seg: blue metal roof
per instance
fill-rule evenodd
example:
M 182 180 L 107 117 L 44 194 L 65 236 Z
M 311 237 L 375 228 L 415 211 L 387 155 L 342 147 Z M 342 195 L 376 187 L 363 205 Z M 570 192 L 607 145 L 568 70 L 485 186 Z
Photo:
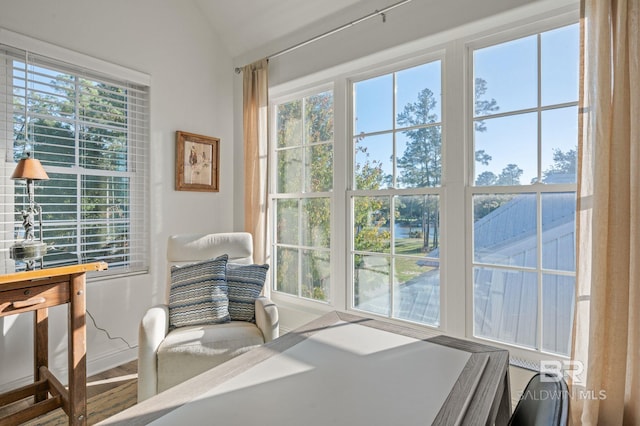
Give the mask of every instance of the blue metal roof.
M 475 261 L 499 267 L 476 267 L 474 273 L 474 322 L 476 335 L 533 347 L 537 346 L 538 282 L 536 271 L 528 272 L 499 269 L 500 264 L 536 268 L 538 252 L 536 194 L 523 194 L 515 196 L 474 223 L 474 247 Z M 571 193 L 542 194 L 542 268 L 550 270 L 575 271 L 575 194 Z M 430 266 L 434 268 L 396 287 L 394 317 L 421 323 L 437 325 L 440 320 L 440 294 L 439 249 L 437 248 L 416 263 L 422 266 Z M 573 312 L 574 277 L 552 274 L 543 274 L 543 338 L 542 345 L 545 350 L 561 353 L 568 353 Z M 358 308 L 384 314 L 380 309 L 389 304 L 389 293 L 385 293 L 359 304 Z

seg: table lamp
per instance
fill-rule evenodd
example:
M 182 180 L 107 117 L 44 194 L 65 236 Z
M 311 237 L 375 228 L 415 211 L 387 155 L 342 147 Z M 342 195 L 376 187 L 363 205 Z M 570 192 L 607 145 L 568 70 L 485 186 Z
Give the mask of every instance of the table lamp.
M 14 180 L 26 180 L 27 185 L 28 201 L 29 203 L 26 209 L 21 211 L 25 233 L 24 241 L 16 242 L 10 249 L 10 257 L 15 260 L 20 260 L 25 262 L 27 270 L 33 270 L 36 260 L 41 258 L 46 254 L 47 246 L 43 241 L 42 214 L 42 209 L 34 200 L 34 180 L 48 180 L 49 178 L 46 172 L 39 161 L 31 156 L 28 151 L 26 158 L 22 158 L 18 163 L 11 177 Z M 34 219 L 37 215 L 39 222 L 39 238 L 37 241 L 34 236 Z

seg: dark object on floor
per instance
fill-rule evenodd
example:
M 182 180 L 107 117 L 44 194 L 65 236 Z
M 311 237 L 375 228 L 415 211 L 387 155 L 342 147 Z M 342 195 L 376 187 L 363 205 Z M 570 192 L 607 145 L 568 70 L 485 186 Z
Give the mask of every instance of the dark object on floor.
M 518 426 L 564 426 L 568 424 L 569 395 L 567 386 L 563 378 L 547 373 L 538 373 L 531 378 L 524 391 L 510 419 L 509 425 Z

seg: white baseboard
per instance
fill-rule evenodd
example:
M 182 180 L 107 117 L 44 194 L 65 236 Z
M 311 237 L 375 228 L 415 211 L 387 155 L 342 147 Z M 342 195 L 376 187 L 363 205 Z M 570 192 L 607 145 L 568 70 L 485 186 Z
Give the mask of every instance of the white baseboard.
M 11 382 L 1 384 L 0 387 L 0 393 L 2 393 L 16 389 L 23 386 L 31 384 L 33 382 L 33 378 L 34 377 L 30 376 L 29 377 L 25 377 L 11 381 Z
M 137 348 L 131 349 L 127 348 L 115 350 L 105 354 L 102 354 L 94 359 L 89 359 L 87 363 L 87 376 L 91 376 L 121 365 L 137 359 Z M 2 393 L 33 383 L 33 375 L 28 375 L 0 385 L 0 393 Z M 68 367 L 57 369 L 54 373 L 63 385 L 67 385 L 68 379 Z
M 279 318 L 279 322 L 281 334 L 292 331 L 334 309 L 328 306 L 312 307 L 307 306 L 303 307 L 290 302 L 285 298 L 276 299 L 277 296 L 272 295 L 272 298 L 278 307 Z
M 90 376 L 94 375 L 137 359 L 137 348 L 127 348 L 110 352 L 102 355 L 96 359 L 88 360 L 87 367 L 87 375 Z

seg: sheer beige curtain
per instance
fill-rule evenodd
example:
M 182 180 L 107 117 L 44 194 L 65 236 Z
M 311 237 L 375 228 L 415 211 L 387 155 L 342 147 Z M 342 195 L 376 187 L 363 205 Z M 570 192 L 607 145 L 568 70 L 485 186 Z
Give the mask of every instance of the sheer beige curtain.
M 254 253 L 254 261 L 258 263 L 267 262 L 267 242 L 268 238 L 267 215 L 268 139 L 268 63 L 267 58 L 243 67 L 243 116 L 245 185 L 244 192 L 245 230 L 253 235 Z
M 572 359 L 582 364 L 575 365 L 570 379 L 572 423 L 580 425 L 640 425 L 640 75 L 639 71 L 640 51 L 640 0 L 582 0 L 582 70 L 579 157 L 577 295 Z

